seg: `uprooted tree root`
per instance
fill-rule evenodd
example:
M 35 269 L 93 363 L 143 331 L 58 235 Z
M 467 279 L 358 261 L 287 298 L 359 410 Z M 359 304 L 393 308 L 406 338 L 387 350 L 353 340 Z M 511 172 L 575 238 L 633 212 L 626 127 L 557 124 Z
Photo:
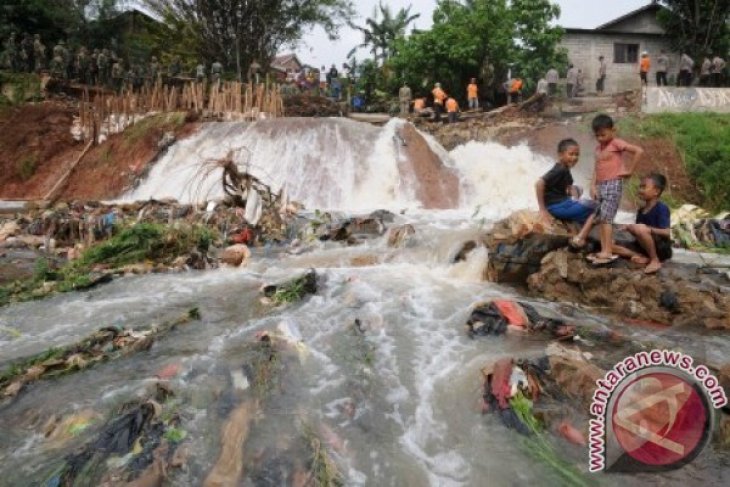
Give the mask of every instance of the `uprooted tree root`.
M 39 380 L 53 378 L 87 369 L 98 363 L 123 357 L 150 348 L 156 339 L 178 326 L 201 318 L 198 309 L 193 307 L 188 312 L 174 320 L 142 329 L 122 329 L 111 326 L 103 328 L 77 343 L 61 348 L 53 348 L 36 355 L 19 360 L 9 366 L 0 376 L 0 398 L 11 398 L 17 396 L 25 386 Z

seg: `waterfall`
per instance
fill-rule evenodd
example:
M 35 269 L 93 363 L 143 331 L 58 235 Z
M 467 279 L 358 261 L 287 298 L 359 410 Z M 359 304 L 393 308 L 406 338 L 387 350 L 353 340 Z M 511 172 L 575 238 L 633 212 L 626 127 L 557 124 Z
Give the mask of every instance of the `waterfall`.
M 333 209 L 352 211 L 386 208 L 396 210 L 407 208 L 472 209 L 479 206 L 483 215 L 497 217 L 514 209 L 534 206 L 534 180 L 552 164 L 546 159 L 534 154 L 525 146 L 509 148 L 496 143 L 471 142 L 448 153 L 432 138 L 417 131 L 411 125 L 395 118 L 382 127 L 340 118 L 286 118 L 249 123 L 241 122 L 206 123 L 193 135 L 172 145 L 138 187 L 123 196 L 125 200 L 173 198 L 186 202 L 201 201 L 221 197 L 220 171 L 209 163 L 232 151 L 237 164 L 276 190 L 284 188 L 291 199 L 302 202 L 308 208 Z

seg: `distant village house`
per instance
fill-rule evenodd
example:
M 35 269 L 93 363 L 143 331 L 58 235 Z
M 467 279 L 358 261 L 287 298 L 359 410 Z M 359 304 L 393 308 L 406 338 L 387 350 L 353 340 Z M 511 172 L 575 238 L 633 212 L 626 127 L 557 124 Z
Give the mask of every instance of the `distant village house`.
M 653 2 L 641 8 L 593 29 L 566 28 L 561 47 L 567 49 L 570 62 L 583 71 L 585 78 L 585 87 L 588 92 L 593 92 L 598 75 L 599 66 L 598 57 L 603 55 L 607 64 L 606 93 L 613 93 L 638 88 L 640 84 L 639 75 L 639 62 L 642 51 L 647 51 L 652 61 L 652 66 L 649 75 L 650 85 L 655 83 L 656 60 L 663 48 L 670 59 L 668 74 L 671 82 L 678 72 L 679 53 L 672 52 L 668 38 L 665 31 L 657 19 L 657 13 L 664 7 Z
M 295 54 L 291 53 L 292 54 L 286 54 L 275 57 L 271 64 L 271 70 L 276 73 L 277 79 L 281 81 L 287 80 L 290 81 L 295 79 L 297 74 L 302 70 L 303 65 Z

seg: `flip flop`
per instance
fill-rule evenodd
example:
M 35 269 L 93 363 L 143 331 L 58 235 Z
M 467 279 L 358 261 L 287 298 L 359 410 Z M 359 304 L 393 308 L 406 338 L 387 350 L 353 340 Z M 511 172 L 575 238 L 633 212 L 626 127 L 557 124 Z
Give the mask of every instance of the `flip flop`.
M 609 258 L 602 257 L 598 257 L 596 254 L 593 259 L 589 259 L 590 262 L 595 266 L 601 266 L 610 264 L 618 260 L 619 259 L 619 255 L 613 255 Z

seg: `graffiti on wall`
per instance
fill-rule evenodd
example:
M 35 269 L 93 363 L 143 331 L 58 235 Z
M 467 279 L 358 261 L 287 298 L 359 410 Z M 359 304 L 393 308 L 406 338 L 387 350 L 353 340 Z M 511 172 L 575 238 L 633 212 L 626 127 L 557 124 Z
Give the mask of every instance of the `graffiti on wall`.
M 730 113 L 730 88 L 686 88 L 664 87 L 647 88 L 644 111 L 648 113 L 677 112 L 700 112 L 704 111 L 711 112 Z

